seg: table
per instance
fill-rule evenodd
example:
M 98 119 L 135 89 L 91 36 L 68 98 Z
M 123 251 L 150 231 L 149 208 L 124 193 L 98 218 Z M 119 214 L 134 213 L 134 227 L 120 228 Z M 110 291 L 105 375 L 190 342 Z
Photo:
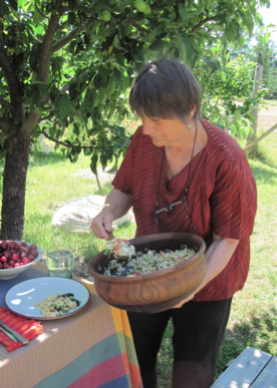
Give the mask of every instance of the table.
M 86 307 L 74 315 L 61 319 L 49 321 L 42 321 L 44 332 L 34 339 L 30 343 L 11 352 L 7 352 L 5 347 L 0 344 L 0 387 L 7 388 L 61 388 L 65 387 L 76 388 L 98 388 L 142 388 L 142 383 L 132 337 L 126 312 L 112 307 L 107 304 L 97 295 L 93 283 L 73 277 L 86 285 L 90 292 L 90 299 Z M 14 285 L 25 280 L 46 276 L 46 265 L 41 262 L 33 265 L 31 269 L 24 272 L 13 279 L 0 282 L 0 305 L 5 307 L 4 300 L 5 293 Z
M 251 347 L 247 347 L 235 360 L 233 360 L 227 368 L 213 384 L 210 388 L 277 388 L 277 358 L 267 353 Z

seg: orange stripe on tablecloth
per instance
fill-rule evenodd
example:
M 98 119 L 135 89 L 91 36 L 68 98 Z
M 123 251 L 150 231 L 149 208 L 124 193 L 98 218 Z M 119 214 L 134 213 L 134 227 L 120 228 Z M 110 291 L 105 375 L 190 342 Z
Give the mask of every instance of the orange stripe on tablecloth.
M 128 359 L 127 352 L 123 352 L 122 354 L 122 358 L 126 372 L 126 373 L 130 373 L 130 369 L 129 364 L 130 364 Z
M 126 336 L 132 339 L 132 333 L 131 331 L 127 313 L 126 311 L 117 309 L 117 308 L 112 307 L 112 314 L 115 326 L 116 331 L 117 333 L 121 331 L 123 331 Z
M 142 382 L 141 377 L 140 370 L 138 366 L 133 364 L 129 362 L 130 371 L 130 375 L 131 379 L 132 388 L 142 388 Z
M 134 339 L 133 338 L 129 322 L 127 312 L 122 310 L 120 310 L 121 316 L 121 320 L 123 328 L 124 334 L 128 337 L 132 339 Z
M 121 310 L 117 309 L 118 308 L 111 307 L 111 310 L 114 323 L 115 327 L 116 333 L 123 331 L 123 325 L 122 321 Z

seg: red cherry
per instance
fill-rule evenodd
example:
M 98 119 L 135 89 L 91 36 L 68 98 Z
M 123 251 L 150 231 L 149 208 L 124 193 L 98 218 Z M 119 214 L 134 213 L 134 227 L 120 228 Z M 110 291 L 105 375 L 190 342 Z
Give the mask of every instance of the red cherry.
M 4 250 L 7 248 L 8 244 L 9 243 L 5 240 L 3 240 L 0 245 L 0 247 Z
M 16 251 L 19 251 L 20 249 L 20 244 L 16 243 L 15 248 Z
M 2 263 L 0 261 L 0 269 L 4 268 L 3 267 Z
M 34 260 L 36 258 L 31 254 L 30 253 L 27 257 L 30 261 L 30 262 Z
M 9 262 L 9 266 L 14 267 L 15 261 L 14 260 L 10 260 Z
M 16 244 L 14 240 L 11 240 L 8 244 L 8 245 L 10 249 L 14 249 Z
M 7 257 L 8 258 L 9 258 L 9 254 L 10 255 L 8 251 L 4 251 L 3 254 L 3 256 Z
M 14 249 L 10 249 L 9 253 L 10 251 L 10 255 L 17 253 L 16 252 L 16 250 Z
M 31 249 L 27 252 L 30 254 L 34 256 L 35 257 L 39 256 L 38 255 L 38 253 L 37 249 Z
M 28 247 L 28 244 L 26 242 L 22 242 L 21 245 L 23 247 Z
M 15 253 L 11 255 L 11 259 L 15 261 L 18 261 L 19 259 L 19 258 L 18 254 Z
M 3 269 L 8 269 L 8 264 L 7 263 L 3 263 Z
M 20 258 L 23 259 L 25 257 L 27 257 L 27 253 L 28 252 L 24 251 L 20 253 Z
M 22 264 L 25 265 L 30 263 L 30 260 L 26 257 L 25 256 L 22 260 Z
M 14 264 L 14 268 L 20 267 L 20 264 L 22 264 L 17 262 Z
M 2 256 L 0 259 L 0 260 L 2 263 L 6 263 L 7 261 L 7 257 L 6 256 Z

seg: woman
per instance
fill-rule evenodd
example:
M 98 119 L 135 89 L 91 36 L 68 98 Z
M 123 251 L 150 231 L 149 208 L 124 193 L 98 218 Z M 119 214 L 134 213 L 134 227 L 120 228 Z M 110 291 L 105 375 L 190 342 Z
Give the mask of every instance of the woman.
M 250 236 L 252 232 L 256 210 L 256 185 L 244 152 L 230 136 L 212 124 L 200 118 L 201 94 L 198 83 L 188 68 L 174 59 L 165 59 L 147 64 L 137 77 L 130 94 L 130 107 L 142 120 L 142 126 L 136 131 L 122 164 L 113 182 L 114 188 L 107 197 L 104 209 L 92 222 L 91 227 L 97 237 L 107 239 L 107 232 L 112 232 L 112 222 L 124 214 L 133 206 L 137 227 L 136 237 L 161 232 L 185 232 L 197 234 L 203 238 L 207 245 L 206 253 L 207 271 L 203 281 L 194 294 L 170 310 L 155 314 L 128 313 L 142 376 L 144 388 L 153 388 L 157 387 L 156 374 L 156 358 L 168 320 L 172 318 L 174 327 L 173 344 L 174 351 L 173 388 L 208 388 L 213 382 L 218 351 L 229 317 L 232 297 L 245 283 L 249 267 L 250 251 Z

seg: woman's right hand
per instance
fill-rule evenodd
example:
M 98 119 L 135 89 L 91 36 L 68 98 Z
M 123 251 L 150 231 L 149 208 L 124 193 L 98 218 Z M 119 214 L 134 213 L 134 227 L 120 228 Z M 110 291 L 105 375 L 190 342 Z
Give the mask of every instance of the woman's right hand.
M 112 233 L 113 229 L 112 228 L 112 223 L 114 219 L 114 217 L 112 213 L 108 208 L 104 208 L 96 217 L 92 219 L 91 225 L 90 227 L 94 233 L 98 238 L 108 240 L 108 234 Z

